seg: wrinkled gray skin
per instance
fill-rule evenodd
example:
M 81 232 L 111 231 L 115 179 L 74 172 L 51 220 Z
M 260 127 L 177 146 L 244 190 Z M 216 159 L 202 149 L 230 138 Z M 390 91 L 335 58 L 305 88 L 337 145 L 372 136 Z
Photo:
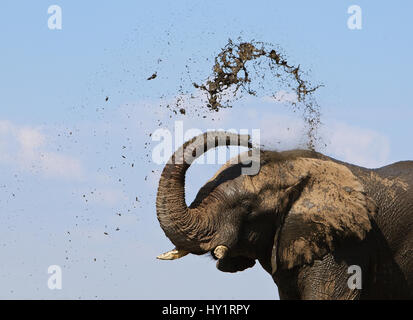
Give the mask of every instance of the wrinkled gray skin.
M 209 253 L 217 260 L 217 269 L 226 272 L 237 272 L 253 266 L 257 260 L 267 272 L 271 274 L 278 288 L 281 299 L 413 299 L 413 161 L 407 161 L 372 170 L 340 162 L 315 152 L 302 150 L 284 152 L 261 151 L 260 172 L 253 177 L 241 175 L 242 164 L 226 165 L 221 171 L 201 188 L 194 202 L 188 208 L 185 202 L 185 173 L 191 164 L 175 164 L 176 154 L 171 157 L 171 162 L 165 166 L 160 180 L 156 205 L 160 225 L 179 253 L 190 253 L 199 255 Z M 350 289 L 347 282 L 350 276 L 347 268 L 352 265 L 359 265 L 362 271 L 362 289 Z M 331 181 L 326 181 L 323 174 L 331 166 L 344 174 Z M 213 251 L 219 246 L 225 246 L 228 250 L 227 254 L 218 260 Z M 303 163 L 321 163 L 315 171 L 296 165 L 305 159 Z M 355 185 L 359 183 L 362 189 L 355 191 L 348 187 L 347 176 Z M 193 138 L 179 150 L 184 152 L 195 143 Z M 213 146 L 234 144 L 228 138 L 222 143 L 216 142 Z M 333 189 L 338 191 L 331 196 L 329 192 Z M 253 181 L 253 187 L 248 187 L 248 181 Z M 317 197 L 319 190 L 325 196 Z M 344 206 L 340 207 L 339 201 L 344 201 Z M 206 142 L 202 151 L 207 151 Z M 352 205 L 360 201 L 360 206 Z

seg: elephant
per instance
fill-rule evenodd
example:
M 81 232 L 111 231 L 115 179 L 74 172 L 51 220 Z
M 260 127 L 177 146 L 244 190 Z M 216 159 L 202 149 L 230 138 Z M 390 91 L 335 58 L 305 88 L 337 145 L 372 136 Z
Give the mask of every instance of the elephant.
M 413 299 L 413 161 L 398 162 L 378 169 L 369 169 L 340 161 L 312 150 L 271 151 L 259 149 L 258 157 L 252 157 L 249 164 L 242 161 L 228 161 L 199 191 L 192 204 L 188 207 L 185 200 L 185 175 L 193 160 L 210 149 L 221 146 L 240 145 L 244 136 L 229 132 L 218 131 L 205 133 L 184 143 L 172 156 L 164 168 L 160 177 L 156 201 L 157 218 L 165 234 L 174 245 L 174 249 L 157 257 L 163 260 L 178 259 L 190 253 L 196 255 L 211 254 L 219 271 L 234 273 L 253 267 L 257 261 L 270 274 L 278 289 L 280 299 L 309 300 Z M 254 161 L 259 162 L 259 172 L 252 175 L 243 174 L 241 169 L 249 166 Z M 248 141 L 249 153 L 257 149 Z M 194 156 L 192 160 L 185 161 L 187 154 Z M 183 155 L 184 161 L 176 161 Z M 202 151 L 195 155 L 194 149 Z

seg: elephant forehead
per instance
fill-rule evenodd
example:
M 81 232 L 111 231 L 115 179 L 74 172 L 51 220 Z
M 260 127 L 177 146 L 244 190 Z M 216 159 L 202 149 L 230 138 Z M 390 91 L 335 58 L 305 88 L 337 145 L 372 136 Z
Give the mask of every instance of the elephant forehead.
M 345 166 L 329 160 L 324 160 L 309 158 L 299 158 L 282 162 L 278 162 L 267 164 L 260 169 L 260 174 L 253 176 L 245 176 L 243 183 L 245 190 L 252 192 L 257 192 L 270 184 L 275 186 L 280 185 L 287 187 L 295 184 L 303 177 L 309 175 L 313 182 L 318 182 L 322 190 L 324 185 L 326 189 L 333 183 L 348 192 L 354 191 L 359 192 L 364 192 L 364 187 L 356 176 Z
M 354 175 L 350 169 L 343 165 L 330 160 L 310 159 L 303 158 L 305 159 L 298 159 L 291 161 L 290 165 L 288 168 L 292 175 L 297 176 L 310 175 L 312 181 L 320 183 L 321 190 L 323 189 L 323 185 L 327 188 L 332 185 L 334 185 L 343 189 L 349 193 L 350 191 L 364 192 L 364 187 L 358 178 Z
M 240 158 L 245 157 L 248 153 L 248 151 L 241 153 L 240 154 L 233 157 L 220 167 L 214 175 L 209 181 L 210 181 L 214 180 L 217 176 L 230 167 L 236 165 L 240 163 Z
M 273 189 L 268 187 L 270 186 L 274 188 L 278 186 L 280 180 L 282 180 L 284 176 L 284 172 L 280 170 L 279 164 L 275 163 L 271 163 L 261 167 L 258 175 L 250 176 L 244 176 L 242 181 L 244 190 L 253 193 L 258 193 L 264 188 L 269 189 Z

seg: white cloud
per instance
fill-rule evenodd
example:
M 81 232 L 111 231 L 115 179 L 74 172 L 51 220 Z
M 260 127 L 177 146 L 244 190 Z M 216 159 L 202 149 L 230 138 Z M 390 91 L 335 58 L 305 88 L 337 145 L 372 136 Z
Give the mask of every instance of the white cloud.
M 258 128 L 261 130 L 261 142 L 264 146 L 281 151 L 282 150 L 288 150 L 300 148 L 305 148 L 306 144 L 305 137 L 306 139 L 304 123 L 299 119 L 284 115 L 268 115 L 261 118 Z
M 320 126 L 319 133 L 321 141 L 316 151 L 321 152 L 340 160 L 364 167 L 373 168 L 383 166 L 388 164 L 390 155 L 390 142 L 389 138 L 377 131 L 367 128 L 363 128 L 334 120 L 335 119 L 325 119 L 325 125 Z M 254 109 L 250 109 L 244 114 L 239 114 L 236 122 L 243 126 L 248 125 L 261 130 L 261 144 L 266 148 L 274 149 L 279 151 L 295 149 L 306 148 L 307 142 L 307 137 L 305 124 L 300 117 L 281 114 L 275 114 L 271 112 L 264 112 Z
M 326 147 L 320 146 L 317 150 L 334 158 L 357 165 L 370 168 L 377 168 L 388 164 L 390 153 L 390 142 L 388 137 L 374 130 L 366 128 L 362 128 L 352 125 L 332 120 L 328 120 L 328 125 L 321 126 L 320 130 L 321 144 L 325 143 Z M 261 140 L 265 147 L 269 147 L 278 150 L 286 150 L 306 147 L 306 129 L 302 121 L 296 118 L 285 116 L 264 116 L 260 122 L 259 126 L 261 130 Z
M 323 138 L 327 144 L 326 152 L 344 161 L 358 165 L 371 168 L 379 167 L 388 164 L 390 152 L 390 143 L 388 138 L 382 134 L 371 129 L 361 128 L 343 123 L 335 122 L 322 130 Z
M 82 178 L 83 174 L 81 163 L 79 160 L 73 157 L 59 154 L 55 152 L 45 152 L 40 154 L 40 164 L 41 170 L 45 175 L 55 177 L 59 177 L 71 179 L 78 179 Z
M 32 128 L 24 127 L 22 128 L 18 128 L 14 130 L 16 135 L 17 140 L 20 144 L 23 150 L 24 151 L 29 152 L 45 144 L 45 136 L 39 132 L 39 130 Z
M 19 126 L 14 124 L 9 121 L 0 121 L 0 163 L 8 165 L 14 166 L 20 169 L 32 172 L 38 172 L 47 177 L 54 177 L 70 179 L 80 179 L 83 175 L 83 170 L 79 160 L 71 156 L 60 154 L 56 152 L 48 150 L 47 139 L 46 135 L 42 133 L 40 128 L 24 126 Z

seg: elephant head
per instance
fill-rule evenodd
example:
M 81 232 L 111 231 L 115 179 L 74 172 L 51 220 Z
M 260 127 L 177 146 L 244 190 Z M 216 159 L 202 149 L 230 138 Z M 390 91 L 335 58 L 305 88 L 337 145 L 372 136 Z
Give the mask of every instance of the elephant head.
M 240 162 L 229 161 L 200 189 L 193 203 L 188 207 L 185 201 L 185 173 L 194 159 L 211 148 L 233 144 L 240 145 L 243 137 L 235 134 L 223 132 L 216 132 L 202 135 L 187 142 L 173 154 L 163 171 L 160 179 L 156 203 L 158 220 L 166 235 L 176 247 L 172 250 L 157 257 L 166 260 L 179 258 L 189 253 L 198 255 L 210 252 L 217 261 L 217 268 L 222 271 L 233 272 L 240 271 L 253 266 L 257 259 L 269 273 L 274 274 L 278 268 L 290 269 L 301 264 L 310 263 L 347 239 L 363 239 L 371 228 L 370 218 L 375 210 L 374 204 L 366 195 L 361 184 L 347 167 L 318 153 L 304 150 L 284 152 L 260 151 L 260 157 L 251 161 L 259 161 L 260 169 L 256 175 L 242 175 L 242 168 L 246 165 Z M 180 163 L 176 160 L 184 158 Z M 201 152 L 194 153 L 195 149 Z

